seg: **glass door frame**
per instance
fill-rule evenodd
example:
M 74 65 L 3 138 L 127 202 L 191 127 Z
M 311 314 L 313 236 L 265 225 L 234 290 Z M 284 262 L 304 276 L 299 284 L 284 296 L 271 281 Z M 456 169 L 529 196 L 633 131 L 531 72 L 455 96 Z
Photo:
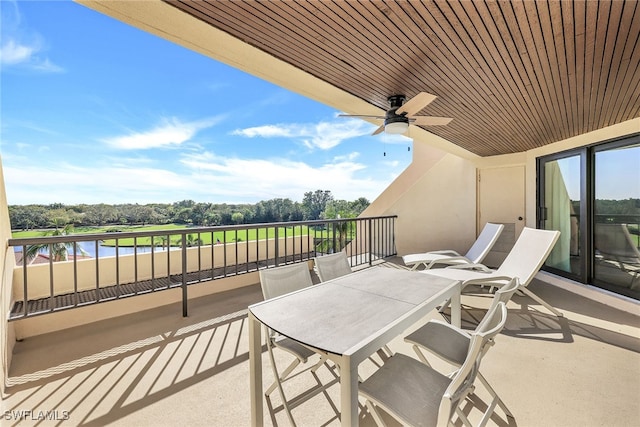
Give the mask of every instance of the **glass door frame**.
M 537 179 L 536 192 L 536 224 L 537 228 L 543 229 L 545 224 L 544 198 L 545 180 L 544 166 L 548 162 L 576 156 L 580 157 L 580 208 L 579 212 L 580 218 L 579 225 L 580 267 L 577 274 L 544 265 L 540 268 L 545 271 L 583 283 L 590 284 L 606 289 L 606 284 L 600 284 L 594 279 L 595 273 L 595 235 L 594 231 L 595 225 L 595 167 L 596 153 L 618 148 L 622 148 L 640 143 L 640 133 L 635 133 L 588 145 L 536 158 L 536 175 Z
M 580 188 L 579 231 L 580 264 L 577 274 L 545 265 L 541 266 L 543 270 L 584 283 L 588 283 L 593 274 L 589 270 L 590 260 L 593 254 L 593 248 L 592 239 L 588 238 L 590 234 L 589 230 L 593 214 L 593 207 L 589 197 L 593 195 L 593 185 L 587 185 L 592 181 L 593 173 L 593 162 L 589 160 L 589 156 L 587 152 L 587 146 L 553 154 L 536 159 L 536 175 L 538 179 L 536 190 L 536 227 L 544 230 L 546 217 L 545 190 L 545 163 L 572 157 L 579 157 L 580 165 Z

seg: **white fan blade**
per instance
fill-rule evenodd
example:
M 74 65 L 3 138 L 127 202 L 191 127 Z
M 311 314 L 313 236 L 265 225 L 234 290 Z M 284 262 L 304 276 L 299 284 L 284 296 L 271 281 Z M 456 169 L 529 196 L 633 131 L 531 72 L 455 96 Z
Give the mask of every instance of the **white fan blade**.
M 383 132 L 385 128 L 384 124 L 380 126 L 372 133 L 372 135 L 376 135 Z
M 414 117 L 409 117 L 412 124 L 423 126 L 442 125 L 447 125 L 453 118 L 440 117 L 428 116 L 416 116 Z
M 409 100 L 408 100 L 400 107 L 396 110 L 396 114 L 400 114 L 405 113 L 409 116 L 416 114 L 438 97 L 434 95 L 426 92 L 421 92 Z
M 340 114 L 337 116 L 341 117 L 345 117 L 364 118 L 383 119 L 385 118 L 385 116 L 373 115 L 364 115 L 346 114 Z

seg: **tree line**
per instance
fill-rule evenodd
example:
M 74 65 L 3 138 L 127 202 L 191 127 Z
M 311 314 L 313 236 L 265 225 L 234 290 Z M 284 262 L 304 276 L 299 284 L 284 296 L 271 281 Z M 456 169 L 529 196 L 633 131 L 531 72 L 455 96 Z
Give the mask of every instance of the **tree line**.
M 255 204 L 204 203 L 187 200 L 172 203 L 130 204 L 87 204 L 67 205 L 60 203 L 45 205 L 9 205 L 9 212 L 12 230 L 26 230 L 59 227 L 70 224 L 74 226 L 142 225 L 151 224 L 168 224 L 173 223 L 197 226 L 208 226 L 278 222 L 357 217 L 370 203 L 364 196 L 353 201 L 336 200 L 328 189 L 304 193 L 303 202 L 295 202 L 287 198 L 278 198 L 261 201 Z

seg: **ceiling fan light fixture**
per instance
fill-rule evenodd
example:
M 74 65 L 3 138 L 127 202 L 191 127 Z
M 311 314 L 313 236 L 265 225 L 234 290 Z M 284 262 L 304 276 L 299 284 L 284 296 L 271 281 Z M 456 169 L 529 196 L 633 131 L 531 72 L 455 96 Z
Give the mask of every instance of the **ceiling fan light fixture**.
M 408 122 L 404 121 L 396 121 L 385 124 L 385 132 L 391 134 L 403 134 L 407 131 L 409 126 Z

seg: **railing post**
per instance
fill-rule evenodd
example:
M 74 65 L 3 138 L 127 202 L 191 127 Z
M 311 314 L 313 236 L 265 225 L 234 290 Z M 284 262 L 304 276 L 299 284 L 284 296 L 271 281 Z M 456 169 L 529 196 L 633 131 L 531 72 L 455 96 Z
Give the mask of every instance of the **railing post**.
M 333 253 L 337 252 L 336 249 L 337 245 L 336 244 L 336 228 L 337 230 L 336 223 L 334 222 L 332 222 L 332 252 L 329 253 Z
M 187 317 L 188 315 L 187 301 L 188 297 L 187 288 L 187 249 L 186 234 L 182 234 L 182 243 L 181 247 L 182 251 L 182 305 L 183 317 Z
M 23 315 L 25 318 L 28 314 L 28 293 L 27 274 L 29 261 L 27 255 L 27 246 L 23 244 L 22 249 L 22 255 L 23 277 Z
M 368 237 L 368 245 L 369 263 L 370 267 L 372 264 L 372 254 L 373 246 L 372 248 L 373 242 L 372 235 L 373 231 L 372 224 L 372 220 L 371 217 L 368 221 L 368 226 L 369 230 Z
M 279 254 L 279 228 L 277 225 L 274 227 L 275 237 L 275 244 L 274 242 L 275 250 L 275 267 L 279 266 L 279 260 L 278 262 Z

